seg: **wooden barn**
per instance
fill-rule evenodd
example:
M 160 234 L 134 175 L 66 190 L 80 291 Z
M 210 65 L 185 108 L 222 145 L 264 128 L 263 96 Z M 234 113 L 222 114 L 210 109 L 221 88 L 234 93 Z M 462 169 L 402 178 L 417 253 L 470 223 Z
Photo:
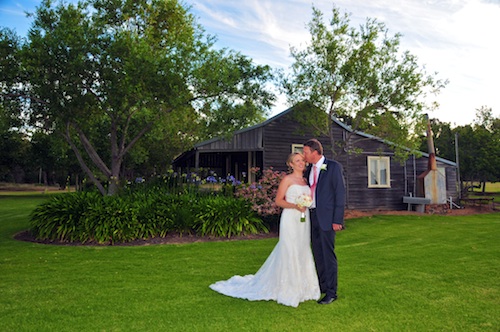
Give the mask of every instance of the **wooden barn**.
M 250 171 L 253 166 L 262 169 L 272 168 L 281 171 L 287 171 L 286 160 L 291 151 L 301 150 L 304 142 L 310 138 L 314 137 L 322 141 L 326 158 L 333 158 L 328 136 L 316 136 L 297 121 L 297 116 L 304 116 L 304 103 L 299 106 L 295 106 L 259 124 L 236 132 L 231 140 L 214 139 L 199 143 L 193 149 L 182 154 L 173 161 L 173 168 L 183 172 L 195 170 L 201 168 L 213 170 L 220 176 L 231 174 L 239 180 L 251 182 L 255 180 Z M 334 136 L 337 141 L 346 141 L 350 148 L 360 148 L 362 152 L 354 154 L 342 153 L 335 159 L 343 165 L 347 195 L 346 208 L 360 210 L 403 210 L 408 208 L 402 197 L 418 196 L 418 177 L 427 170 L 429 154 L 422 152 L 421 158 L 413 155 L 403 165 L 395 159 L 389 144 L 382 139 L 363 133 L 354 133 L 351 128 L 334 119 Z M 455 162 L 436 157 L 437 169 L 446 180 L 446 197 L 458 202 L 458 191 L 457 166 Z

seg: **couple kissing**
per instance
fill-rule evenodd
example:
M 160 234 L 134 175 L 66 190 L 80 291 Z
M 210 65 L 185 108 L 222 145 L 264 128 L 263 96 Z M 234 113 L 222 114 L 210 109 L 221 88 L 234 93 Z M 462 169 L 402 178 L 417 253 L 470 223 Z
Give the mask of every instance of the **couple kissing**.
M 280 182 L 275 200 L 276 204 L 283 209 L 280 218 L 278 242 L 262 266 L 255 274 L 242 276 L 236 275 L 227 280 L 215 282 L 210 288 L 224 295 L 253 301 L 262 300 L 272 300 L 284 305 L 296 307 L 302 302 L 315 299 L 319 304 L 329 304 L 337 299 L 338 265 L 335 250 L 335 235 L 344 228 L 345 187 L 341 163 L 325 158 L 322 145 L 317 139 L 310 139 L 304 143 L 303 154 L 296 152 L 289 155 L 287 162 L 290 172 Z

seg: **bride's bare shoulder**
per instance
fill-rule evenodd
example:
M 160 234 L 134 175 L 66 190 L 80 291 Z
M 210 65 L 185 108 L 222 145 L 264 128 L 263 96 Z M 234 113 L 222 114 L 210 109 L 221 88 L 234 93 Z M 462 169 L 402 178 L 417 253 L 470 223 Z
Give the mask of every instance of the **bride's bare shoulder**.
M 295 176 L 294 174 L 286 174 L 281 181 L 281 183 L 287 187 L 291 186 L 292 185 L 305 185 L 307 184 L 305 180 L 305 178 Z
M 288 175 L 285 175 L 282 179 L 280 183 L 281 184 L 288 186 L 291 184 L 293 179 L 292 180 L 291 174 L 286 174 Z

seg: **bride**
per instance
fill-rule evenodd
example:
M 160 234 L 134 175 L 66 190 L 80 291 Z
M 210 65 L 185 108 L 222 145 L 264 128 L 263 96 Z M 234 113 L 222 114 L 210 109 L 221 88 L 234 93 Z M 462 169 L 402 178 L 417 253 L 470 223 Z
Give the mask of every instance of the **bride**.
M 320 289 L 310 244 L 310 224 L 309 213 L 305 207 L 296 204 L 297 197 L 304 195 L 310 196 L 310 189 L 303 176 L 306 161 L 301 153 L 293 153 L 288 156 L 287 165 L 291 168 L 292 172 L 284 177 L 279 186 L 275 202 L 278 206 L 283 208 L 280 220 L 279 241 L 267 259 L 255 275 L 240 276 L 236 275 L 225 281 L 219 281 L 209 286 L 211 289 L 228 296 L 250 300 L 274 300 L 281 304 L 294 307 L 298 306 L 300 302 L 320 299 Z M 305 211 L 305 222 L 301 222 L 301 213 Z

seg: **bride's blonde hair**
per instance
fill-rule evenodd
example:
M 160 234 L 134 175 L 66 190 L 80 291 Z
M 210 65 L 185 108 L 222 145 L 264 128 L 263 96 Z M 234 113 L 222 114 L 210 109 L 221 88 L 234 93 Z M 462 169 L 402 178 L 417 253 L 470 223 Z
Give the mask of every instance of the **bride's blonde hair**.
M 293 171 L 293 169 L 291 165 L 293 161 L 293 159 L 296 155 L 300 155 L 303 159 L 304 157 L 304 155 L 302 153 L 298 152 L 292 152 L 294 153 L 290 153 L 287 159 L 286 164 L 288 167 L 288 173 L 292 173 Z

